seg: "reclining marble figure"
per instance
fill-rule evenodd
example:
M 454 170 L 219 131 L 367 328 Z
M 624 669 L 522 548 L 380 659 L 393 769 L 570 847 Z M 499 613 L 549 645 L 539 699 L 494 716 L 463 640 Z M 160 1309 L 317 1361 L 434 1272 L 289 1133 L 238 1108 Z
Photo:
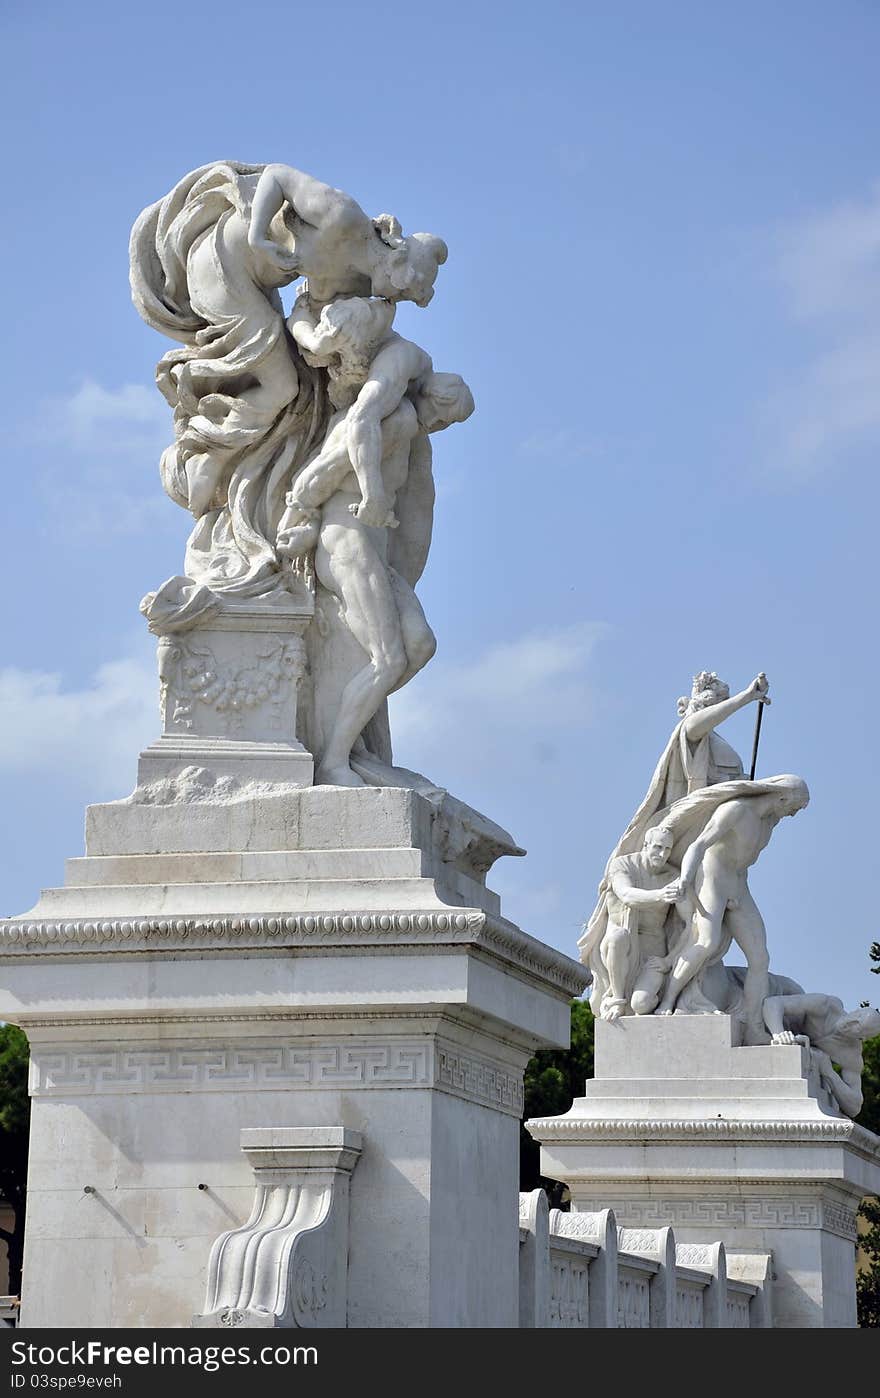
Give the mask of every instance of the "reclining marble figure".
M 866 1040 L 880 1035 L 880 1011 L 865 1005 L 849 1013 L 838 998 L 823 994 L 796 993 L 770 996 L 763 1002 L 763 1018 L 773 1044 L 802 1043 L 810 1052 L 811 1064 L 819 1076 L 821 1082 L 844 1114 L 853 1117 L 858 1116 L 863 1104 L 861 1079 L 863 1068 L 863 1045 Z

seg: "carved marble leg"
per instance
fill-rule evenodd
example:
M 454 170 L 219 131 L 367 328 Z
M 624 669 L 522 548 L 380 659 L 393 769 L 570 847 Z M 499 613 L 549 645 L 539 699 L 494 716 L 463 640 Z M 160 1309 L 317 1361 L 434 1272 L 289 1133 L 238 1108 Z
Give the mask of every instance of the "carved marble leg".
M 204 1313 L 193 1317 L 194 1328 L 244 1327 L 249 1328 L 344 1328 L 347 1323 L 347 1287 L 350 1177 L 361 1154 L 362 1139 L 358 1132 L 341 1127 L 251 1128 L 241 1130 L 241 1145 L 254 1170 L 256 1190 L 252 1213 L 243 1226 L 219 1235 L 211 1250 Z

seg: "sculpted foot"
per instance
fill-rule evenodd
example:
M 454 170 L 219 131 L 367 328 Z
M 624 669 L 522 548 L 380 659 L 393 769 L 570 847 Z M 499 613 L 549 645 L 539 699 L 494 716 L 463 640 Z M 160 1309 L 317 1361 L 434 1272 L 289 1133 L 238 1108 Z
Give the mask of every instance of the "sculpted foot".
M 355 773 L 347 763 L 339 766 L 330 766 L 323 764 L 318 768 L 315 777 L 315 785 L 323 785 L 353 787 L 359 787 L 367 784 Z

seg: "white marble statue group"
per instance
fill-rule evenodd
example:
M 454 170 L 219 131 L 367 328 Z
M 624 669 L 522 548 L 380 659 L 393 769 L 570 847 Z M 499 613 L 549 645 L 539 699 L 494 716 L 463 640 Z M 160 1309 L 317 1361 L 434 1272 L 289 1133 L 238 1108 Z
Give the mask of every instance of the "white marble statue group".
M 161 457 L 163 487 L 196 521 L 187 545 L 184 576 L 172 578 L 141 604 L 153 631 L 164 637 L 190 629 L 219 610 L 255 604 L 279 604 L 305 579 L 316 593 L 315 626 L 324 639 L 312 661 L 317 691 L 333 668 L 337 693 L 318 746 L 318 784 L 359 785 L 350 754 L 391 761 L 383 702 L 428 662 L 436 645 L 414 589 L 428 559 L 434 499 L 430 435 L 468 417 L 475 404 L 459 375 L 435 372 L 429 354 L 394 331 L 395 304 L 404 299 L 426 307 L 448 249 L 440 238 L 419 232 L 406 237 L 394 216 L 369 217 L 350 196 L 288 166 L 222 162 L 193 171 L 138 218 L 131 237 L 131 282 L 135 305 L 149 325 L 182 343 L 158 363 L 157 384 L 174 412 L 174 440 Z M 300 281 L 291 313 L 285 316 L 278 288 Z
M 724 720 L 750 703 L 769 704 L 768 683 L 763 673 L 735 697 L 714 672 L 696 674 L 690 696 L 679 699 L 679 721 L 663 751 L 645 797 L 608 859 L 597 905 L 580 940 L 581 958 L 592 972 L 591 1006 L 596 1016 L 611 1022 L 623 1015 L 731 1013 L 738 1041 L 747 1045 L 802 1042 L 810 1048 L 813 1068 L 832 1101 L 848 1116 L 861 1110 L 862 1043 L 880 1032 L 880 1011 L 864 1007 L 848 1014 L 836 997 L 806 993 L 790 979 L 770 975 L 765 924 L 748 887 L 748 873 L 783 817 L 795 815 L 809 803 L 809 790 L 802 778 L 788 774 L 757 780 L 745 778 L 740 757 L 716 730 Z M 735 942 L 745 959 L 745 968 L 725 966 L 722 959 Z
M 131 237 L 131 281 L 135 305 L 149 325 L 180 342 L 157 365 L 158 386 L 173 410 L 174 439 L 159 463 L 164 489 L 196 519 L 186 548 L 185 571 L 145 597 L 142 609 L 170 655 L 183 654 L 175 637 L 217 614 L 284 607 L 294 593 L 314 596 L 308 659 L 315 782 L 333 786 L 426 783 L 392 766 L 386 700 L 430 660 L 436 643 L 414 590 L 427 561 L 433 518 L 432 434 L 469 417 L 475 404 L 459 375 L 436 372 L 428 353 L 393 330 L 397 302 L 427 306 L 447 250 L 441 238 L 419 232 L 406 237 L 394 216 L 369 217 L 350 196 L 288 166 L 223 162 L 201 167 L 140 215 Z M 804 994 L 794 982 L 770 976 L 765 924 L 748 888 L 748 873 L 780 820 L 806 807 L 809 789 L 797 775 L 747 780 L 739 757 L 716 730 L 726 718 L 750 703 L 770 703 L 764 674 L 734 698 L 714 673 L 701 672 L 679 707 L 680 716 L 641 805 L 610 856 L 580 951 L 592 974 L 591 1003 L 596 1016 L 729 1012 L 743 1045 L 809 1039 L 815 1071 L 840 1109 L 853 1115 L 860 1107 L 861 1041 L 880 1030 L 877 1011 L 846 1013 L 838 1000 Z M 745 958 L 745 968 L 727 968 L 722 960 L 734 941 Z M 299 282 L 289 315 L 278 289 Z M 258 700 L 272 679 L 267 675 L 243 701 Z M 505 835 L 504 852 L 521 853 Z

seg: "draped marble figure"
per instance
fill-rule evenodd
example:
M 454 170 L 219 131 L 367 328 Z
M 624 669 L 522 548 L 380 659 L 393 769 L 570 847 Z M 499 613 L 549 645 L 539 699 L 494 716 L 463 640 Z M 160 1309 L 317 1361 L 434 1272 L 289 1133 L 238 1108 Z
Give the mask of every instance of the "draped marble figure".
M 745 690 L 731 698 L 728 685 L 713 672 L 702 671 L 694 676 L 691 694 L 678 699 L 679 720 L 661 754 L 645 796 L 608 859 L 599 890 L 598 901 L 579 942 L 582 962 L 589 965 L 597 961 L 591 1000 L 595 1013 L 601 1013 L 601 1002 L 610 989 L 605 965 L 599 953 L 608 925 L 608 898 L 616 860 L 639 853 L 650 828 L 662 825 L 661 815 L 681 798 L 710 785 L 744 776 L 740 757 L 716 730 L 722 722 L 750 702 L 770 703 L 767 678 L 762 672 Z M 628 1001 L 620 985 L 610 998 L 618 1002 L 613 1018 Z
M 465 419 L 474 408 L 468 388 L 457 375 L 437 374 L 427 353 L 392 331 L 396 303 L 404 299 L 427 307 L 448 249 L 442 239 L 423 232 L 407 236 L 391 214 L 370 218 L 351 197 L 291 167 L 226 161 L 194 170 L 138 218 L 130 239 L 133 302 L 148 325 L 179 342 L 159 361 L 156 382 L 173 411 L 174 439 L 161 456 L 160 476 L 168 496 L 194 516 L 182 572 L 146 596 L 141 607 L 159 637 L 186 632 L 218 612 L 252 604 L 280 605 L 305 582 L 314 592 L 314 620 L 308 639 L 310 689 L 302 708 L 321 783 L 355 785 L 364 779 L 349 765 L 353 747 L 364 762 L 392 763 L 385 702 L 389 693 L 409 679 L 433 653 L 433 639 L 413 590 L 428 555 L 434 487 L 428 434 Z M 279 290 L 300 281 L 291 316 L 286 317 Z
M 679 699 L 680 718 L 661 756 L 645 797 L 608 859 L 596 906 L 579 943 L 582 960 L 592 971 L 591 1007 L 597 1016 L 611 1021 L 623 1014 L 715 1013 L 721 1008 L 733 1014 L 739 1039 L 748 1043 L 767 1042 L 761 1007 L 770 992 L 769 958 L 765 925 L 748 887 L 748 871 L 768 843 L 779 820 L 806 807 L 810 794 L 802 778 L 787 774 L 759 780 L 745 779 L 740 757 L 715 730 L 722 721 L 751 702 L 769 704 L 768 683 L 763 673 L 735 697 L 715 673 L 703 671 L 695 676 L 690 698 Z M 747 964 L 735 981 L 716 972 L 733 942 L 743 954 Z

